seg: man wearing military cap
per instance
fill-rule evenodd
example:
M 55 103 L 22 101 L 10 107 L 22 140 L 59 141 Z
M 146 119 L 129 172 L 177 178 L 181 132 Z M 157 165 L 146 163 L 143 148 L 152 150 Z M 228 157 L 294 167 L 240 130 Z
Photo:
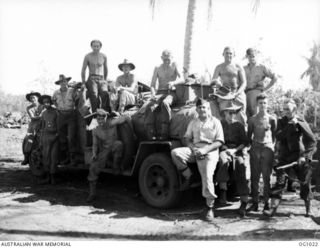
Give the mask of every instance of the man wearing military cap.
M 288 99 L 284 104 L 283 108 L 284 112 L 284 116 L 278 120 L 279 125 L 276 133 L 276 137 L 280 145 L 278 153 L 278 166 L 289 164 L 293 162 L 297 163 L 291 168 L 283 170 L 277 170 L 277 182 L 275 186 L 271 191 L 271 209 L 264 211 L 264 214 L 269 217 L 274 215 L 280 203 L 286 182 L 286 174 L 290 175 L 295 174 L 300 182 L 300 198 L 304 200 L 306 211 L 306 217 L 312 216 L 311 206 L 311 202 L 313 195 L 311 188 L 311 178 L 313 169 L 311 163 L 312 157 L 316 150 L 316 144 L 317 144 L 315 136 L 306 121 L 297 115 L 297 105 L 293 99 Z
M 219 148 L 224 142 L 223 130 L 220 121 L 211 115 L 210 105 L 208 101 L 200 98 L 196 103 L 196 110 L 198 114 L 197 118 L 192 120 L 188 125 L 187 130 L 184 136 L 184 140 L 186 147 L 174 148 L 171 153 L 173 162 L 184 177 L 185 181 L 189 181 L 192 174 L 190 169 L 188 168 L 187 163 L 192 163 L 196 162 L 202 179 L 202 195 L 206 200 L 207 209 L 205 219 L 208 221 L 214 221 L 213 207 L 216 196 L 213 181 L 213 176 L 219 157 Z
M 105 167 L 108 160 L 112 155 L 113 159 L 113 165 L 112 163 L 113 173 L 116 175 L 120 174 L 122 168 L 120 168 L 121 163 L 122 159 L 123 149 L 123 143 L 118 139 L 117 130 L 117 126 L 125 122 L 130 120 L 130 117 L 126 115 L 118 116 L 111 117 L 109 113 L 103 109 L 97 109 L 96 113 L 98 125 L 92 132 L 93 141 L 92 148 L 92 161 L 90 165 L 88 178 L 90 189 L 90 193 L 87 199 L 88 202 L 92 202 L 96 196 L 96 186 L 99 174 L 101 170 Z M 108 118 L 109 114 L 111 118 Z

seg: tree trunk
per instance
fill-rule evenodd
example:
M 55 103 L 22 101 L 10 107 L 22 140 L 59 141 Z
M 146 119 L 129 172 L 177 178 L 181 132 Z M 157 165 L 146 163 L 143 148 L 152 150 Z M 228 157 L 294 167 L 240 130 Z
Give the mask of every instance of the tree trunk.
M 191 72 L 190 69 L 191 60 L 192 44 L 193 35 L 194 27 L 194 22 L 196 6 L 196 0 L 189 0 L 188 7 L 185 36 L 184 47 L 184 58 L 183 65 L 184 75 L 187 76 Z

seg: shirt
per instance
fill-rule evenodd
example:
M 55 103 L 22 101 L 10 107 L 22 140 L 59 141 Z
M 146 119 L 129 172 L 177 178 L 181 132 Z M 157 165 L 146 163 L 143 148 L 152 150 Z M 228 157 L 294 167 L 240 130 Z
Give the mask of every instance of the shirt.
M 175 63 L 171 63 L 168 67 L 162 64 L 158 67 L 155 68 L 154 71 L 151 83 L 151 87 L 155 88 L 156 90 L 156 82 L 158 78 L 158 91 L 163 90 L 168 90 L 168 82 L 171 82 L 176 80 L 179 75 L 176 64 Z
M 73 88 L 67 88 L 67 90 L 62 93 L 61 89 L 55 91 L 53 95 L 52 99 L 55 103 L 56 106 L 58 110 L 74 110 L 75 106 L 75 89 Z
M 253 141 L 260 144 L 269 145 L 267 146 L 273 147 L 273 139 L 276 129 L 276 118 L 268 114 L 264 116 L 262 116 L 258 113 L 250 118 L 248 122 L 248 138 Z M 253 139 L 252 137 L 253 134 Z
M 245 73 L 246 73 L 247 85 L 247 89 L 261 88 L 262 90 L 264 87 L 264 85 L 256 84 L 259 82 L 263 80 L 267 77 L 271 79 L 275 78 L 275 74 L 268 68 L 264 65 L 260 64 L 255 65 L 252 67 L 249 66 L 249 63 L 248 65 L 244 67 Z
M 198 118 L 191 121 L 188 125 L 187 130 L 184 136 L 185 138 L 192 139 L 194 145 L 201 144 L 199 143 L 204 143 L 211 144 L 216 141 L 220 141 L 224 144 L 224 138 L 222 126 L 220 121 L 216 118 L 212 116 L 209 116 L 206 121 L 203 122 L 199 119 Z
M 288 162 L 296 161 L 300 157 L 305 157 L 312 160 L 312 156 L 316 150 L 316 143 L 317 145 L 316 139 L 314 135 L 306 121 L 299 117 L 297 117 L 297 124 L 289 123 L 288 117 L 284 117 L 279 119 L 279 124 L 278 128 L 276 132 L 276 137 L 280 144 L 279 153 L 280 160 L 284 160 Z
M 44 133 L 57 133 L 58 128 L 58 124 L 57 111 L 53 108 L 48 108 L 50 109 L 46 109 L 42 114 L 41 119 L 41 128 Z
M 225 150 L 229 148 L 235 148 L 241 145 L 248 146 L 249 142 L 245 129 L 244 125 L 239 122 L 229 123 L 225 120 L 222 120 L 221 122 L 223 130 L 225 143 L 221 148 L 221 150 Z

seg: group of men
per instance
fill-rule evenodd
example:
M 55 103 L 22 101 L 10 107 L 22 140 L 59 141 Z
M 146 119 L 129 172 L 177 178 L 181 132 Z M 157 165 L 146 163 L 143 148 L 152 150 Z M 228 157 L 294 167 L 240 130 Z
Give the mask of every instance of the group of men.
M 239 213 L 242 217 L 249 211 L 258 211 L 259 180 L 262 173 L 264 185 L 264 214 L 270 217 L 274 214 L 279 204 L 286 181 L 284 171 L 277 171 L 276 191 L 270 190 L 270 176 L 273 168 L 276 141 L 279 165 L 297 162 L 293 169 L 301 183 L 301 197 L 306 203 L 306 216 L 310 216 L 310 201 L 312 197 L 310 186 L 310 177 L 312 170 L 310 162 L 317 143 L 307 123 L 302 118 L 297 116 L 297 105 L 291 98 L 283 105 L 284 115 L 278 120 L 268 113 L 268 99 L 264 92 L 276 84 L 277 76 L 269 69 L 256 61 L 257 50 L 250 48 L 245 52 L 249 62 L 244 68 L 233 61 L 234 51 L 230 46 L 223 50 L 224 62 L 215 68 L 211 83 L 229 94 L 229 98 L 218 98 L 217 102 L 223 117 L 220 121 L 212 115 L 209 101 L 199 97 L 196 103 L 197 118 L 191 121 L 184 136 L 183 146 L 172 150 L 171 155 L 174 163 L 184 178 L 184 182 L 187 186 L 193 178 L 192 171 L 189 167 L 189 163 L 196 162 L 202 179 L 202 194 L 206 199 L 207 211 L 205 217 L 209 222 L 214 219 L 213 206 L 216 198 L 214 180 L 218 184 L 220 191 L 219 197 L 221 202 L 225 202 L 227 186 L 229 166 L 233 164 L 237 189 L 241 202 Z M 123 145 L 117 136 L 116 125 L 129 121 L 129 117 L 123 114 L 126 108 L 136 103 L 138 85 L 134 75 L 130 72 L 135 69 L 135 65 L 125 60 L 118 67 L 124 73 L 117 78 L 115 87 L 111 88 L 107 81 L 108 72 L 107 58 L 100 50 L 103 44 L 98 40 L 93 40 L 90 45 L 93 51 L 85 56 L 81 74 L 82 80 L 80 93 L 86 88 L 92 111 L 98 122 L 98 127 L 92 131 L 93 143 L 93 155 L 88 178 L 90 185 L 89 203 L 96 197 L 96 184 L 99 174 L 110 154 L 113 158 L 113 167 L 115 174 L 119 174 L 119 166 L 122 155 Z M 33 92 L 27 95 L 27 99 L 33 103 L 27 110 L 31 118 L 28 134 L 37 130 L 30 127 L 40 125 L 42 132 L 41 142 L 44 166 L 47 173 L 45 180 L 54 183 L 54 176 L 57 163 L 57 143 L 69 145 L 63 149 L 69 151 L 70 163 L 76 163 L 74 155 L 76 151 L 75 145 L 77 112 L 77 99 L 79 99 L 79 91 L 77 87 L 67 87 L 71 78 L 61 75 L 57 83 L 61 88 L 55 92 L 52 97 Z M 172 117 L 171 108 L 178 99 L 174 89 L 176 84 L 181 83 L 181 76 L 176 63 L 172 61 L 172 53 L 166 49 L 161 54 L 162 64 L 154 69 L 151 84 L 151 99 L 146 107 L 144 123 L 148 140 L 167 140 L 169 136 L 169 125 Z M 249 147 L 250 159 L 252 205 L 247 209 L 250 190 L 248 186 L 247 169 L 245 158 Z M 112 92 L 117 94 L 117 102 L 112 99 Z M 42 106 L 36 103 L 36 97 L 46 110 L 41 110 Z M 86 81 L 86 71 L 88 67 L 90 75 Z

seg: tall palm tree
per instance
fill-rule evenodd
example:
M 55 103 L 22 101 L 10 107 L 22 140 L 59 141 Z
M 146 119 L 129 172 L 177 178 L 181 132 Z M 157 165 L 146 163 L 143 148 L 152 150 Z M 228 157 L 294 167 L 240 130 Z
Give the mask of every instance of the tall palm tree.
M 193 73 L 192 70 L 193 69 L 191 65 L 192 61 L 192 52 L 194 44 L 193 41 L 194 29 L 195 19 L 199 17 L 196 16 L 196 10 L 197 6 L 201 0 L 189 0 L 188 2 L 187 17 L 186 23 L 184 43 L 184 47 L 183 66 L 184 74 L 187 75 L 190 73 Z M 213 10 L 212 0 L 207 0 L 207 19 L 208 27 L 212 20 L 212 8 Z M 256 14 L 260 5 L 260 0 L 253 0 L 253 4 L 252 11 Z M 157 0 L 149 0 L 151 11 L 152 9 L 152 17 L 154 18 L 155 7 L 156 5 Z
M 320 92 L 320 44 L 314 43 L 314 45 L 312 49 L 311 50 L 311 58 L 305 57 L 308 63 L 308 67 L 306 71 L 301 75 L 301 78 L 309 77 L 309 82 L 312 87 L 313 91 L 315 91 Z

